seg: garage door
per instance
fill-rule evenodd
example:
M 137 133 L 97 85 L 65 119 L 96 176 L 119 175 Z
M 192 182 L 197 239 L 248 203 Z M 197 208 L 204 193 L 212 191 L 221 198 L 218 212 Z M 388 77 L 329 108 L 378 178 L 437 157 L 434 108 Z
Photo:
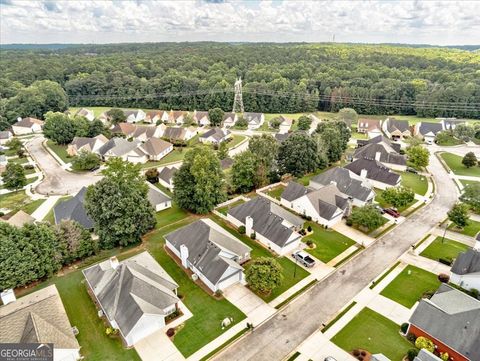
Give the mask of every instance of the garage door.
M 223 280 L 218 283 L 218 288 L 222 290 L 235 283 L 241 280 L 241 271 L 238 272 Z

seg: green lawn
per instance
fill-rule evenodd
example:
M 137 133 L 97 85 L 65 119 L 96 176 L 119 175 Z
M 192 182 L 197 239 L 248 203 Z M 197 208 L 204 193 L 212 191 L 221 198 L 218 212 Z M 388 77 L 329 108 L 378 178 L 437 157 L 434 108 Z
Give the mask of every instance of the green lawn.
M 441 156 L 453 173 L 458 174 L 456 175 L 471 176 L 480 177 L 480 167 L 476 166 L 469 168 L 465 167 L 461 162 L 462 162 L 463 157 L 450 153 L 441 153 Z
M 456 226 L 452 223 L 448 228 L 449 229 L 456 232 L 469 236 L 474 237 L 479 231 L 480 233 L 480 222 L 469 220 L 467 226 L 466 226 L 461 230 L 454 227 Z
M 327 263 L 350 247 L 356 243 L 353 240 L 333 230 L 324 228 L 313 222 L 306 222 L 305 227 L 312 226 L 313 233 L 304 238 L 303 241 L 312 240 L 316 247 L 312 249 L 306 248 L 307 251 L 322 262 Z
M 311 178 L 315 177 L 316 175 L 320 174 L 325 171 L 329 169 L 330 168 L 324 168 L 326 169 L 318 170 L 313 173 L 308 174 L 300 178 L 296 179 L 296 183 L 297 182 L 305 186 L 308 186 Z
M 375 197 L 375 202 L 377 202 L 381 208 L 388 208 L 393 206 L 384 200 L 382 196 L 383 190 L 377 189 L 375 189 L 376 196 Z M 413 201 L 402 207 L 398 207 L 398 212 L 402 213 L 404 211 L 417 202 L 418 201 L 414 199 Z
M 232 135 L 232 139 L 229 143 L 228 141 L 228 148 L 232 148 L 234 147 L 243 141 L 246 137 L 246 136 L 234 134 Z
M 281 286 L 273 290 L 270 295 L 266 295 L 258 294 L 265 302 L 270 302 L 278 296 L 309 275 L 307 271 L 300 267 L 295 265 L 295 263 L 291 260 L 289 255 L 282 257 L 276 257 L 276 260 L 279 262 L 283 269 L 284 280 Z M 274 257 L 272 253 L 255 241 L 244 235 L 239 234 L 234 228 L 229 225 L 219 217 L 215 216 L 211 216 L 212 219 L 237 238 L 247 245 L 252 248 L 251 257 L 253 259 L 260 257 Z M 243 266 L 248 270 L 249 263 Z
M 363 349 L 368 351 L 373 354 L 382 353 L 393 361 L 401 361 L 409 349 L 414 348 L 411 343 L 399 334 L 399 325 L 368 308 L 364 308 L 338 333 L 330 340 L 349 353 L 356 349 Z
M 47 141 L 47 145 L 63 162 L 68 163 L 71 161 L 72 157 L 70 157 L 67 153 L 67 146 L 65 145 L 60 145 L 50 140 Z
M 157 212 L 155 215 L 157 221 L 156 228 L 160 228 L 168 225 L 178 221 L 189 216 L 188 212 L 178 207 L 177 205 L 173 204 L 171 208 Z
M 356 139 L 364 140 L 368 139 L 367 134 L 363 133 L 353 132 L 351 134 L 351 138 Z
M 280 200 L 282 194 L 286 187 L 282 185 L 279 185 L 267 191 L 265 191 L 266 194 L 275 199 Z
M 426 177 L 424 176 L 408 172 L 404 172 L 402 173 L 401 174 L 401 185 L 405 187 L 411 188 L 414 192 L 422 196 L 426 194 L 428 187 L 428 181 Z
M 171 197 L 172 197 L 173 194 L 172 193 L 169 189 L 165 187 L 162 184 L 158 183 L 153 184 L 158 188 L 164 193 Z
M 408 265 L 387 287 L 382 290 L 381 295 L 389 298 L 410 309 L 415 303 L 421 299 L 425 292 L 429 292 L 436 291 L 440 284 L 435 274 L 429 272 L 414 266 Z
M 444 239 L 442 243 L 442 237 L 438 236 L 420 255 L 429 258 L 435 260 L 442 258 L 451 259 L 455 259 L 459 253 L 463 252 L 471 248 L 462 243 L 452 240 L 448 239 Z
M 480 183 L 480 181 L 476 181 L 464 180 L 460 180 L 460 182 L 464 185 L 462 186 L 466 186 L 468 185 Z
M 15 164 L 20 164 L 24 165 L 24 164 L 28 163 L 28 161 L 27 157 L 23 157 L 25 158 L 16 158 L 8 160 L 8 162 L 17 163 Z
M 224 215 L 227 215 L 228 210 L 237 206 L 246 202 L 242 199 L 238 199 L 238 200 L 234 202 L 224 206 L 216 209 L 219 212 Z
M 25 191 L 18 191 L 16 192 L 11 192 L 6 194 L 0 195 L 0 208 L 15 209 L 19 209 L 31 202 L 31 199 L 26 195 Z
M 184 148 L 176 148 L 159 161 L 150 161 L 146 163 L 141 166 L 142 169 L 146 168 L 150 168 L 157 167 L 164 164 L 182 161 L 186 153 L 189 149 L 188 147 Z
M 437 144 L 441 146 L 453 146 L 463 144 L 465 143 L 459 139 L 455 138 L 453 135 L 449 135 L 448 138 L 446 136 L 445 139 L 441 138 L 441 142 L 440 140 L 439 142 L 437 138 Z

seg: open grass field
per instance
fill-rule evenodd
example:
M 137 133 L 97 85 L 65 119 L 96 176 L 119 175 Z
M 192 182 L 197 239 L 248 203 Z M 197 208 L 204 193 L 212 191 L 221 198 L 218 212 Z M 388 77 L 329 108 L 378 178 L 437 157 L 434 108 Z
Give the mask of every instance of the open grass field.
M 407 172 L 403 172 L 402 174 L 401 172 L 401 185 L 405 187 L 411 188 L 416 194 L 422 195 L 422 196 L 426 194 L 428 187 L 428 181 L 426 177 L 424 176 Z
M 355 349 L 361 349 L 366 350 L 373 354 L 382 353 L 393 361 L 401 361 L 406 354 L 408 350 L 415 347 L 411 343 L 399 334 L 399 325 L 368 308 L 364 308 L 338 333 L 330 340 L 341 348 L 350 353 Z
M 471 220 L 468 220 L 468 225 L 463 228 L 464 229 L 459 229 L 455 228 L 454 224 L 452 223 L 448 228 L 453 231 L 469 236 L 474 237 L 479 231 L 480 233 L 480 222 Z
M 480 167 L 476 166 L 469 168 L 465 167 L 462 163 L 462 157 L 451 153 L 441 153 L 440 155 L 454 174 L 458 175 L 469 176 L 480 177 Z
M 50 140 L 47 141 L 47 146 L 61 159 L 66 163 L 67 163 L 71 162 L 72 158 L 68 155 L 67 150 L 67 146 L 65 145 L 60 145 Z
M 313 241 L 315 248 L 306 248 L 307 253 L 308 252 L 321 261 L 327 263 L 350 247 L 355 244 L 355 241 L 333 230 L 324 228 L 313 222 L 306 222 L 305 227 L 312 226 L 313 233 L 305 237 L 302 241 L 306 242 L 309 240 Z
M 414 266 L 408 265 L 387 287 L 382 290 L 381 295 L 385 296 L 402 305 L 410 309 L 415 303 L 421 299 L 423 294 L 427 292 L 436 291 L 440 284 L 435 274 L 429 272 Z
M 467 250 L 471 248 L 466 245 L 462 243 L 452 240 L 448 239 L 444 239 L 442 243 L 442 237 L 437 237 L 420 255 L 424 257 L 429 258 L 434 260 L 438 260 L 439 258 L 454 259 L 458 256 L 458 254 Z

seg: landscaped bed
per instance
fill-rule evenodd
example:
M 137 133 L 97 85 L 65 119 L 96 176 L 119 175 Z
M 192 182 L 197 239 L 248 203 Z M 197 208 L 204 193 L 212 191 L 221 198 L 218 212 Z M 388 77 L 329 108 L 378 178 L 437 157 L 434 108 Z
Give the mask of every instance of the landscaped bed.
M 326 229 L 313 222 L 306 222 L 305 227 L 311 226 L 313 233 L 307 236 L 302 240 L 305 242 L 312 241 L 315 248 L 306 248 L 307 251 L 322 262 L 326 263 L 328 262 L 342 253 L 351 246 L 355 244 L 355 241 L 331 229 Z
M 432 292 L 436 291 L 440 284 L 435 274 L 429 272 L 414 266 L 409 265 L 388 285 L 382 290 L 381 295 L 385 296 L 402 305 L 408 308 L 410 308 L 428 292 Z
M 428 187 L 428 181 L 426 177 L 422 175 L 407 172 L 403 172 L 402 174 L 401 172 L 401 185 L 405 187 L 410 188 L 417 194 L 421 195 L 425 195 L 427 191 Z
M 446 238 L 442 240 L 442 237 L 437 237 L 420 255 L 427 258 L 433 259 L 438 261 L 439 259 L 452 260 L 456 258 L 458 254 L 467 250 L 471 248 L 466 245 L 462 243 L 452 240 Z
M 456 228 L 454 224 L 453 223 L 447 228 L 449 229 L 456 232 L 469 236 L 474 237 L 479 231 L 480 233 L 480 222 L 471 220 L 468 220 L 468 225 L 461 229 Z
M 400 326 L 390 320 L 368 308 L 364 308 L 338 333 L 330 340 L 349 353 L 356 349 L 365 350 L 373 354 L 382 353 L 392 360 L 399 361 L 403 359 L 409 349 L 414 348 L 411 343 L 399 334 Z
M 440 155 L 454 174 L 458 175 L 469 176 L 473 176 L 480 177 L 480 167 L 475 166 L 468 168 L 462 164 L 463 157 L 450 153 L 441 153 Z

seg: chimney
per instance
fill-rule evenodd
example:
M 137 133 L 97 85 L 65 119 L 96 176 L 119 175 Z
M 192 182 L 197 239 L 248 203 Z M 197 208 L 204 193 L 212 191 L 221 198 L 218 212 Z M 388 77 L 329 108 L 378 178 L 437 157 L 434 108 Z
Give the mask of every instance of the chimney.
M 375 156 L 375 160 L 377 161 L 380 161 L 381 153 L 382 152 L 376 152 Z
M 188 262 L 189 252 L 188 247 L 182 244 L 180 247 L 180 256 L 182 264 L 182 265 L 184 268 L 188 268 Z
M 111 268 L 115 270 L 116 269 L 117 269 L 119 265 L 119 261 L 118 261 L 117 257 L 114 256 L 110 258 L 110 264 Z
M 245 225 L 246 231 L 246 235 L 249 236 L 254 232 L 253 229 L 253 218 L 249 216 L 246 217 Z
M 360 177 L 366 179 L 368 174 L 368 170 L 366 169 L 362 169 L 360 175 Z
M 14 293 L 13 289 L 5 289 L 0 295 L 0 296 L 4 306 L 8 304 L 16 301 L 16 297 Z

